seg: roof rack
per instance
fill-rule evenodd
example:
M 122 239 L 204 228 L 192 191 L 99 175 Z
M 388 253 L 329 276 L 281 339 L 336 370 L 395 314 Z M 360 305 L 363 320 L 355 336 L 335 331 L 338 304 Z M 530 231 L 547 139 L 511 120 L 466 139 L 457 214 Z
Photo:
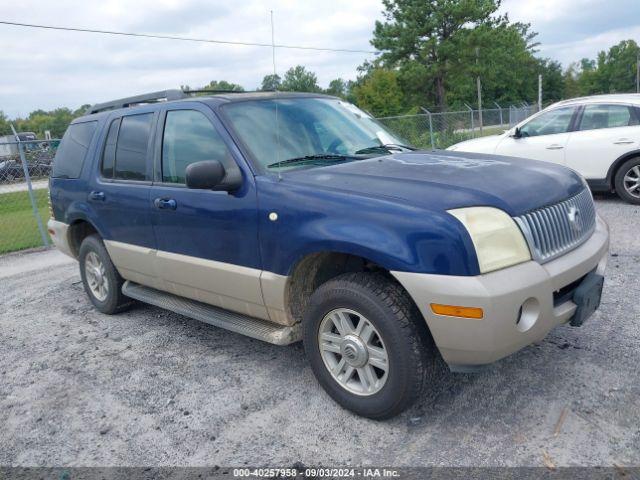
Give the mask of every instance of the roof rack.
M 182 99 L 189 96 L 188 92 L 176 89 L 169 90 L 159 91 L 120 99 L 93 105 L 88 109 L 87 113 L 92 114 L 110 110 L 129 107 L 135 105 L 149 103 L 154 103 L 162 101 L 168 101 Z
M 88 108 L 87 114 L 93 114 L 101 112 L 134 106 L 136 105 L 183 99 L 195 94 L 201 94 L 206 93 L 219 94 L 223 93 L 230 94 L 250 93 L 252 91 L 236 90 L 201 89 L 193 90 L 168 89 L 168 90 L 158 91 L 120 99 L 93 105 Z

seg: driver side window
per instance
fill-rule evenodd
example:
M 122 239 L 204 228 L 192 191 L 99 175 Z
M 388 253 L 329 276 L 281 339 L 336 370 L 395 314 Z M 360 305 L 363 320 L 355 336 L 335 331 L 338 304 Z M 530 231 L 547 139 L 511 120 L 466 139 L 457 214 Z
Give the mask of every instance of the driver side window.
M 210 121 L 200 112 L 193 110 L 169 110 L 166 116 L 162 148 L 162 182 L 184 184 L 186 167 L 192 163 L 201 161 L 218 160 L 227 170 L 235 167 L 235 163 L 223 140 Z
M 559 134 L 568 132 L 571 125 L 571 121 L 575 111 L 575 107 L 563 107 L 542 114 L 532 120 L 520 128 L 521 137 L 531 137 L 535 136 Z

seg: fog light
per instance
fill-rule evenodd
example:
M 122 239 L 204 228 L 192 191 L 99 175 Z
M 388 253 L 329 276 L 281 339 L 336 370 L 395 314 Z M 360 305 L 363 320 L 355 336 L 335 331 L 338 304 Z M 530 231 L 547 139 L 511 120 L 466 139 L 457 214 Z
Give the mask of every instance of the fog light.
M 531 297 L 524 302 L 520 308 L 518 316 L 516 320 L 516 327 L 522 332 L 528 331 L 537 321 L 540 315 L 540 305 L 537 299 Z
M 483 309 L 476 307 L 470 307 L 449 305 L 437 304 L 431 303 L 430 305 L 433 312 L 439 315 L 475 319 L 483 319 Z

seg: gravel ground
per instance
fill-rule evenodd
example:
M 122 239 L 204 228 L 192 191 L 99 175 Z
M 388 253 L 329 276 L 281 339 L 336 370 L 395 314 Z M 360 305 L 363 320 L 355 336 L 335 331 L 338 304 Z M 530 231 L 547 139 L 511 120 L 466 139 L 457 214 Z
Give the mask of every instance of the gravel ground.
M 302 346 L 277 347 L 227 332 L 144 304 L 116 317 L 95 312 L 83 292 L 76 263 L 53 250 L 0 257 L 0 465 L 52 466 L 162 465 L 225 466 L 259 465 L 290 466 L 300 461 L 303 465 L 480 466 L 542 466 L 545 459 L 557 465 L 640 465 L 640 301 L 640 242 L 638 238 L 640 207 L 627 205 L 612 197 L 598 199 L 598 210 L 610 224 L 612 235 L 611 256 L 601 310 L 582 328 L 558 327 L 540 344 L 531 346 L 476 375 L 444 373 L 442 382 L 412 410 L 387 422 L 362 419 L 338 407 L 318 386 L 306 362 Z

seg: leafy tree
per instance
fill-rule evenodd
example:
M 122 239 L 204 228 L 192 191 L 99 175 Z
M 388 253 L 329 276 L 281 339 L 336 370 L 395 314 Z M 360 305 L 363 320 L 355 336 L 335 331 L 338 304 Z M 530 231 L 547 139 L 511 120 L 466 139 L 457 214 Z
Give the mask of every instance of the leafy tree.
M 310 92 L 320 92 L 321 90 L 317 83 L 317 77 L 315 73 L 307 70 L 304 66 L 299 65 L 291 68 L 285 73 L 281 86 L 281 90 L 287 91 Z
M 279 89 L 281 85 L 281 77 L 276 74 L 270 74 L 263 77 L 262 83 L 260 89 L 260 90 L 265 91 L 274 91 Z
M 10 127 L 9 121 L 4 112 L 0 110 L 0 136 L 8 135 L 12 133 Z
M 580 88 L 578 84 L 579 66 L 577 62 L 575 62 L 570 64 L 563 74 L 563 98 L 574 98 L 580 96 Z
M 206 85 L 201 89 L 206 90 L 232 91 L 241 92 L 245 90 L 241 85 L 230 82 L 223 80 L 218 81 L 216 80 L 212 80 Z
M 325 91 L 325 93 L 331 95 L 343 98 L 346 98 L 348 93 L 348 84 L 342 79 L 338 78 L 331 81 L 328 87 Z
M 549 59 L 543 59 L 539 61 L 539 72 L 543 78 L 542 82 L 543 98 L 545 102 L 555 102 L 564 98 L 565 92 L 565 79 L 563 75 L 563 70 L 560 62 Z
M 493 17 L 500 6 L 502 0 L 383 0 L 385 22 L 376 21 L 372 45 L 382 51 L 381 60 L 386 67 L 405 67 L 411 64 L 419 64 L 421 68 L 410 66 L 411 76 L 420 75 L 420 84 L 429 84 L 433 90 L 435 103 L 443 111 L 446 106 L 446 89 L 450 64 L 456 61 L 462 49 L 470 50 L 468 32 L 482 25 L 490 25 L 507 22 L 505 17 Z
M 403 109 L 403 105 L 402 101 L 403 97 L 398 81 L 397 75 L 394 71 L 382 69 L 374 69 L 367 79 L 359 86 L 355 87 L 355 93 L 358 105 L 372 114 L 377 117 L 391 116 L 400 114 Z
M 498 24 L 486 24 L 460 33 L 457 40 L 460 46 L 458 56 L 449 62 L 446 86 L 447 90 L 446 98 L 447 104 L 456 108 L 462 108 L 464 104 L 477 105 L 477 76 L 481 78 L 483 96 L 486 101 L 494 101 L 505 104 L 537 97 L 537 74 L 540 68 L 540 62 L 533 55 L 536 44 L 532 42 L 535 34 L 530 31 L 528 25 L 519 23 L 511 24 L 504 22 Z

